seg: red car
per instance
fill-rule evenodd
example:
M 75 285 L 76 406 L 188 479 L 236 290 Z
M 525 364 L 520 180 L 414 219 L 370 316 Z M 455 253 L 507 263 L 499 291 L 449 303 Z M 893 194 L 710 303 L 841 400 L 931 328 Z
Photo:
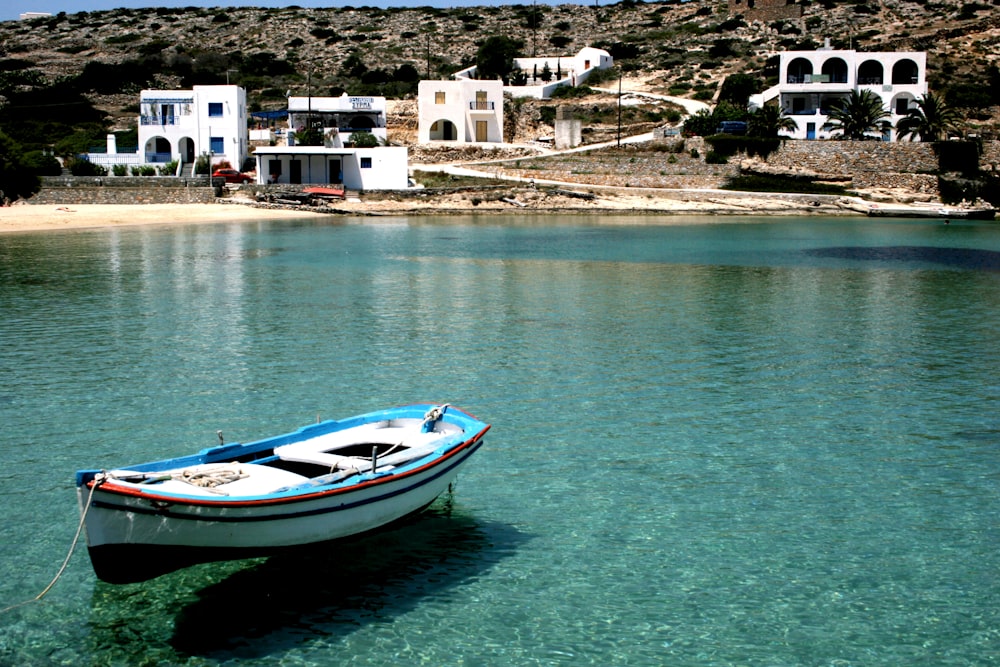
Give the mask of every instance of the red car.
M 214 178 L 224 178 L 226 183 L 239 183 L 243 184 L 252 182 L 256 179 L 252 176 L 230 168 L 216 169 L 211 176 Z

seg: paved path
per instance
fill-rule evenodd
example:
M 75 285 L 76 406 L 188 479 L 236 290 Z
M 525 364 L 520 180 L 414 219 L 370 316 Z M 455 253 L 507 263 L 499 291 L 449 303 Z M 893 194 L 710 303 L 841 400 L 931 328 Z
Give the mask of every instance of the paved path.
M 687 113 L 693 115 L 703 110 L 710 110 L 710 106 L 704 102 L 684 98 L 639 91 L 623 89 L 621 92 L 623 96 L 630 95 L 671 102 L 683 107 Z M 609 88 L 593 88 L 598 91 L 609 94 L 618 95 L 618 90 Z

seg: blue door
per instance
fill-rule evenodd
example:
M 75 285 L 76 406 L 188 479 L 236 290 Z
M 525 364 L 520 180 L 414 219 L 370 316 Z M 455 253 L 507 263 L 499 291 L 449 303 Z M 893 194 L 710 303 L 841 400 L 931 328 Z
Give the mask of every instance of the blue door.
M 814 140 L 816 137 L 816 125 L 813 121 L 807 124 L 807 140 Z

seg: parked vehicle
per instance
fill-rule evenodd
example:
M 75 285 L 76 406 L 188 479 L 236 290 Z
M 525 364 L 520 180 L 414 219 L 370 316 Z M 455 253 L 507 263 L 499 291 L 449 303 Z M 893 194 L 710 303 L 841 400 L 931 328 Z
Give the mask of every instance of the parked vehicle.
M 249 174 L 243 173 L 231 168 L 216 169 L 212 174 L 212 178 L 224 178 L 226 183 L 238 183 L 243 184 L 252 182 L 256 179 Z

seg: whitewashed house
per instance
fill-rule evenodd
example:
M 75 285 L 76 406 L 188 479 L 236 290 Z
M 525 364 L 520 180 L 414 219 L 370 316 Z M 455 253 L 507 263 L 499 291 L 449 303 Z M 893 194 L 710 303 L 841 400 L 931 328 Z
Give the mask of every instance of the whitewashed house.
M 248 155 L 248 132 L 246 94 L 243 88 L 233 85 L 196 85 L 190 90 L 143 90 L 140 94 L 140 112 L 138 136 L 140 154 L 145 164 L 156 164 L 177 160 L 184 164 L 193 163 L 199 155 L 208 154 L 213 165 L 226 160 L 236 169 L 241 169 Z
M 500 80 L 485 81 L 462 79 L 458 80 L 425 80 L 418 83 L 418 143 L 428 143 L 434 141 L 465 143 L 503 143 L 503 84 Z
M 759 108 L 769 103 L 776 104 L 796 122 L 796 131 L 781 133 L 796 139 L 831 139 L 835 131 L 823 129 L 828 120 L 831 108 L 853 92 L 867 90 L 877 95 L 890 115 L 887 119 L 893 128 L 912 106 L 914 100 L 928 93 L 925 52 L 862 52 L 832 49 L 828 45 L 814 51 L 788 51 L 779 54 L 779 83 L 760 94 L 750 96 L 750 108 Z M 885 129 L 881 138 L 886 141 L 897 140 L 895 129 Z
M 408 152 L 406 147 L 342 148 L 326 146 L 263 146 L 255 149 L 257 180 L 258 184 L 293 184 L 338 185 L 350 190 L 382 190 L 403 189 L 408 186 Z
M 310 127 L 320 130 L 327 142 L 339 148 L 350 143 L 350 136 L 356 132 L 371 133 L 383 144 L 387 141 L 386 107 L 386 97 L 350 96 L 346 93 L 339 97 L 288 97 L 288 126 L 291 134 L 289 141 L 290 145 L 295 145 L 294 133 Z
M 130 152 L 119 152 L 114 134 L 108 134 L 106 153 L 87 153 L 87 159 L 110 170 L 115 164 L 130 167 L 145 165 L 159 166 L 172 161 L 178 161 L 178 174 L 188 170 L 200 155 L 209 155 L 213 165 L 226 161 L 239 170 L 249 155 L 246 95 L 244 88 L 233 85 L 196 85 L 190 90 L 141 90 L 139 99 L 140 113 L 138 120 L 138 149 Z
M 613 57 L 606 51 L 592 47 L 584 47 L 575 55 L 532 57 L 515 58 L 515 64 L 527 81 L 522 85 L 509 85 L 504 87 L 502 91 L 516 97 L 532 97 L 540 99 L 548 99 L 554 90 L 563 86 L 576 86 L 585 83 L 592 73 L 600 69 L 608 69 L 614 65 Z M 472 66 L 453 74 L 456 80 L 470 80 L 476 77 L 476 67 Z M 543 75 L 547 68 L 551 77 L 549 81 L 543 81 Z

